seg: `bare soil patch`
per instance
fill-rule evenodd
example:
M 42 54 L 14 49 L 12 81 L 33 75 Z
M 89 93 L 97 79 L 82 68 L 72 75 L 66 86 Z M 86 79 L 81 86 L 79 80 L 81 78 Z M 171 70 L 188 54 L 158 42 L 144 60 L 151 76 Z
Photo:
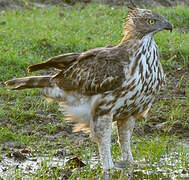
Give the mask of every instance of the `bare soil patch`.
M 47 5 L 58 5 L 65 4 L 74 5 L 74 4 L 79 2 L 84 4 L 89 3 L 95 2 L 96 3 L 103 3 L 113 5 L 123 5 L 127 6 L 130 4 L 130 0 L 32 0 L 26 1 L 12 0 L 6 1 L 8 0 L 0 0 L 0 11 L 1 11 L 14 8 L 27 8 L 31 6 L 43 7 Z M 135 5 L 140 7 L 143 6 L 157 7 L 158 6 L 165 6 L 167 7 L 181 5 L 181 4 L 189 6 L 189 1 L 187 0 L 151 0 L 145 1 L 147 0 L 132 0 L 132 1 Z
M 133 3 L 138 6 L 147 6 L 154 7 L 161 6 L 165 6 L 169 7 L 172 6 L 181 5 L 179 4 L 189 5 L 189 1 L 187 0 L 132 0 Z M 108 4 L 123 5 L 128 5 L 130 2 L 130 0 L 99 0 L 99 2 L 110 3 Z

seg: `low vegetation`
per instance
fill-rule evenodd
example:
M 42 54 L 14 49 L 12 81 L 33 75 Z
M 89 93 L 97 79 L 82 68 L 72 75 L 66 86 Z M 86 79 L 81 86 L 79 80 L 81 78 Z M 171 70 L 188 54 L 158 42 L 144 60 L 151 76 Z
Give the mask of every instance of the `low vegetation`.
M 48 103 L 43 99 L 41 90 L 35 90 L 11 91 L 5 87 L 3 82 L 11 78 L 35 74 L 28 74 L 26 66 L 37 63 L 56 55 L 69 52 L 80 52 L 91 48 L 103 46 L 110 44 L 117 44 L 121 39 L 127 8 L 123 7 L 111 7 L 107 5 L 91 4 L 84 6 L 80 4 L 75 4 L 75 6 L 64 5 L 57 7 L 52 6 L 40 7 L 33 6 L 22 9 L 14 9 L 0 12 L 0 132 L 0 177 L 10 179 L 28 178 L 39 179 L 68 179 L 85 178 L 89 179 L 103 177 L 98 160 L 96 145 L 91 142 L 87 134 L 79 133 L 71 133 L 71 125 L 64 121 L 56 103 Z M 175 27 L 173 32 L 162 32 L 157 34 L 155 38 L 160 50 L 161 60 L 167 75 L 167 84 L 158 97 L 148 118 L 137 123 L 133 140 L 133 154 L 137 163 L 132 167 L 128 168 L 126 172 L 118 170 L 113 171 L 111 178 L 117 179 L 122 176 L 127 177 L 132 176 L 136 178 L 155 179 L 173 177 L 180 179 L 185 177 L 189 177 L 189 154 L 188 150 L 189 136 L 189 52 L 188 44 L 189 40 L 189 8 L 182 6 L 168 8 L 156 8 L 154 10 L 166 16 Z M 120 150 L 117 143 L 116 132 L 113 137 L 112 153 L 115 160 L 119 160 L 120 154 Z M 68 163 L 72 161 L 77 162 L 75 165 Z M 77 167 L 82 163 L 84 167 Z

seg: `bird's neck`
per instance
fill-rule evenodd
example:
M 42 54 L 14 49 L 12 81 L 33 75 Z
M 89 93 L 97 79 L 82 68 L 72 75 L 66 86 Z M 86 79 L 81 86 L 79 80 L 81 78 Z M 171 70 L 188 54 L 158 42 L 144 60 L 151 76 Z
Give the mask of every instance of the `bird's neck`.
M 138 33 L 135 31 L 125 31 L 124 34 L 124 36 L 121 41 L 119 45 L 123 45 L 127 43 L 131 40 L 140 40 Z
M 123 30 L 123 34 L 124 36 L 121 41 L 120 44 L 120 45 L 124 45 L 126 43 L 131 40 L 140 40 L 142 37 L 141 33 L 138 32 L 135 26 L 132 21 L 132 19 L 129 19 L 125 26 Z
M 163 72 L 161 64 L 159 60 L 159 55 L 157 46 L 152 35 L 149 35 L 142 38 L 142 39 L 135 42 L 137 45 L 136 47 L 132 48 L 129 49 L 131 56 L 128 58 L 130 59 L 129 68 L 131 76 L 135 77 L 137 79 L 140 77 L 145 77 L 146 81 L 150 80 L 152 78 L 156 78 L 157 74 L 154 72 L 158 72 L 158 69 L 161 73 L 160 72 L 161 80 L 163 77 Z

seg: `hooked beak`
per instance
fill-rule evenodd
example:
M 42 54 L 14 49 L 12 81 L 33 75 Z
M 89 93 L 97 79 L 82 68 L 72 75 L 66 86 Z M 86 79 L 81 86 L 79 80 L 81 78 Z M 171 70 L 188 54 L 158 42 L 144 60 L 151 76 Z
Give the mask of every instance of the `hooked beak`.
M 173 26 L 170 22 L 166 21 L 165 24 L 164 30 L 165 28 L 165 30 L 169 30 L 171 33 L 173 29 Z

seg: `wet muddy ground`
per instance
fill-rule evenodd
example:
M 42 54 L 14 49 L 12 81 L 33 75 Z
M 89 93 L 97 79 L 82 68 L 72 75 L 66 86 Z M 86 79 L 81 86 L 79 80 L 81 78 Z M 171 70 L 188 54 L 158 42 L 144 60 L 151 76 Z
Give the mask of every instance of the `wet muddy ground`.
M 69 179 L 74 169 L 79 173 L 85 169 L 88 162 L 91 169 L 95 169 L 96 166 L 99 166 L 99 157 L 94 155 L 87 161 L 81 160 L 67 150 L 67 151 L 60 149 L 55 151 L 48 154 L 40 154 L 32 152 L 32 150 L 28 149 L 18 149 L 14 148 L 0 156 L 0 177 L 3 179 L 11 179 L 11 175 L 15 175 L 16 170 L 19 176 L 20 177 L 24 177 L 24 179 L 35 177 L 35 174 L 45 167 L 47 176 L 49 173 L 49 177 L 52 177 L 52 171 L 58 170 L 61 174 L 58 179 Z M 135 179 L 162 179 L 166 180 L 181 179 L 189 179 L 189 169 L 186 169 L 184 165 L 182 167 L 183 160 L 181 157 L 182 155 L 177 152 L 173 152 L 170 154 L 163 154 L 159 160 L 155 162 L 151 163 L 150 159 L 145 159 L 135 160 L 132 165 L 125 169 L 115 169 L 107 174 L 99 175 L 105 179 L 115 179 L 115 177 L 123 178 L 124 179 L 128 178 Z M 98 179 L 99 174 L 94 178 Z M 187 156 L 189 161 L 189 151 Z M 189 145 L 182 142 L 183 145 Z M 72 164 L 70 167 L 70 163 Z M 119 176 L 117 175 L 119 172 Z

